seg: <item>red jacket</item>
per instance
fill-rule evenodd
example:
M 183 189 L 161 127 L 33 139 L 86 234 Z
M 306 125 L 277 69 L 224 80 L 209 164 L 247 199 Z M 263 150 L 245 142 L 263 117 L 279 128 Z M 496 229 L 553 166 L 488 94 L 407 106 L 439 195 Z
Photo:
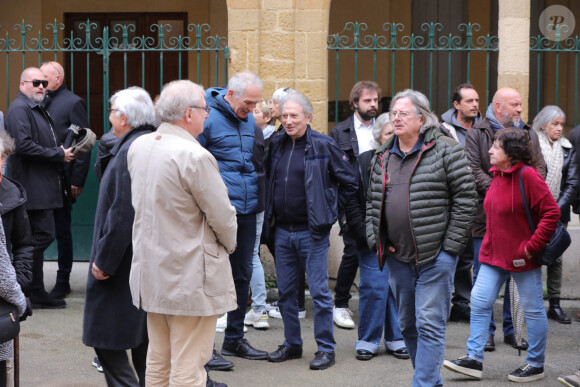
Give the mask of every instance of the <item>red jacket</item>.
M 534 168 L 526 168 L 522 175 L 524 190 L 536 228 L 536 232 L 532 235 L 524 208 L 519 185 L 519 171 L 526 165 L 521 162 L 502 172 L 495 167 L 489 169 L 494 175 L 484 201 L 484 208 L 486 215 L 486 232 L 479 255 L 480 262 L 501 268 L 513 272 L 519 272 L 532 270 L 540 266 L 534 258 L 527 260 L 524 248 L 534 257 L 546 246 L 555 230 L 560 216 L 560 210 L 544 180 Z

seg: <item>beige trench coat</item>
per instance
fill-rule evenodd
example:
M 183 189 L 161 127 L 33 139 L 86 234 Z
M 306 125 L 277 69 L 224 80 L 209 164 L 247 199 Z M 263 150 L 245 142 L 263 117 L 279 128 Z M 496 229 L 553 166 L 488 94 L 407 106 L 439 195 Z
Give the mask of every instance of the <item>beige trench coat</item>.
M 237 308 L 235 290 L 228 253 L 235 250 L 237 227 L 236 212 L 229 200 L 226 187 L 221 178 L 215 158 L 207 151 L 185 129 L 164 122 L 156 132 L 142 136 L 133 143 L 128 154 L 128 164 L 131 177 L 132 201 L 135 212 L 133 231 L 133 258 L 130 276 L 130 286 L 134 305 L 148 312 L 164 314 L 194 316 L 209 316 L 223 313 Z

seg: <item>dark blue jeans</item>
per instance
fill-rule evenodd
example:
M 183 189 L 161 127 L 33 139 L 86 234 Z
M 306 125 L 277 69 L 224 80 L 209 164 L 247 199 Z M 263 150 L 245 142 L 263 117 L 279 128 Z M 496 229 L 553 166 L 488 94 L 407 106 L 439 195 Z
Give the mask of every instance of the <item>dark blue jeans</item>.
M 58 269 L 56 282 L 63 282 L 68 283 L 73 263 L 73 244 L 71 228 L 71 210 L 64 208 L 54 210 L 55 234 L 58 250 Z
M 503 309 L 503 329 L 504 337 L 511 334 L 514 334 L 514 329 L 512 320 L 511 309 L 509 294 L 509 284 L 510 278 L 509 275 L 505 283 Z M 482 244 L 483 238 L 473 238 L 474 263 L 473 266 L 473 286 L 475 286 L 477 276 L 481 266 L 479 259 L 479 252 Z M 493 308 L 492 311 L 491 320 L 489 328 L 489 335 L 495 335 L 496 325 L 494 318 Z
M 233 311 L 228 312 L 227 325 L 224 338 L 224 344 L 233 344 L 239 342 L 244 336 L 243 330 L 251 277 L 252 273 L 252 263 L 253 253 L 256 235 L 256 214 L 251 214 L 247 215 L 237 215 L 237 249 L 229 256 L 236 292 L 238 308 Z
M 405 346 L 399 325 L 397 305 L 393 292 L 389 284 L 389 272 L 387 264 L 380 272 L 377 255 L 368 250 L 358 252 L 359 265 L 360 269 L 358 339 L 355 343 L 355 350 L 366 350 L 376 354 L 379 349 L 381 340 L 384 332 L 385 347 L 390 350 L 398 350 Z
M 311 239 L 309 231 L 292 232 L 278 228 L 275 235 L 276 268 L 277 282 L 279 293 L 278 305 L 283 319 L 285 340 L 284 345 L 295 347 L 302 347 L 302 342 L 298 312 L 298 282 L 297 278 L 300 267 L 300 262 L 305 269 L 310 291 L 314 304 L 314 334 L 318 347 L 318 351 L 329 352 L 334 352 L 335 342 L 333 334 L 333 322 L 332 297 L 328 284 L 328 275 L 327 264 L 329 244 L 329 234 L 319 240 Z

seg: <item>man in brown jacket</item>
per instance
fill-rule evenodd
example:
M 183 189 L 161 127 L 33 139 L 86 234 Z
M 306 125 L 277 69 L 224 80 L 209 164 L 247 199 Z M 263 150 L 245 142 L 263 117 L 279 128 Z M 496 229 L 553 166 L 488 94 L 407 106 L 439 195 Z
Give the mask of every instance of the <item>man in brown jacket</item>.
M 162 123 L 156 132 L 141 137 L 133 143 L 127 156 L 132 183 L 132 202 L 135 212 L 133 235 L 134 252 L 130 283 L 134 305 L 146 311 L 150 344 L 147 359 L 146 386 L 206 386 L 207 374 L 204 367 L 212 355 L 217 315 L 237 308 L 235 289 L 228 254 L 235 250 L 237 226 L 235 209 L 230 203 L 225 185 L 220 175 L 215 158 L 198 143 L 196 138 L 202 131 L 209 109 L 205 102 L 202 88 L 188 80 L 173 81 L 165 86 L 157 103 L 157 116 Z M 207 380 L 207 385 L 218 386 L 224 385 Z
M 531 139 L 535 152 L 538 172 L 545 178 L 546 174 L 546 169 L 537 134 L 531 127 L 523 123 L 521 119 L 522 105 L 522 99 L 520 93 L 511 88 L 505 87 L 497 90 L 490 105 L 487 109 L 485 118 L 474 125 L 472 129 L 466 132 L 465 150 L 472 168 L 479 199 L 478 206 L 478 212 L 472 227 L 474 259 L 473 270 L 473 283 L 475 283 L 480 266 L 479 259 L 479 252 L 486 230 L 486 219 L 483 204 L 486 192 L 492 180 L 492 175 L 488 172 L 492 166 L 488 152 L 492 145 L 495 132 L 506 128 L 515 127 L 527 131 Z M 504 342 L 509 345 L 516 346 L 509 297 L 504 298 L 503 319 Z M 492 315 L 488 339 L 484 351 L 495 351 L 494 335 L 496 326 Z M 509 294 L 509 279 L 505 288 L 505 294 Z M 528 344 L 524 341 L 521 347 L 526 350 Z

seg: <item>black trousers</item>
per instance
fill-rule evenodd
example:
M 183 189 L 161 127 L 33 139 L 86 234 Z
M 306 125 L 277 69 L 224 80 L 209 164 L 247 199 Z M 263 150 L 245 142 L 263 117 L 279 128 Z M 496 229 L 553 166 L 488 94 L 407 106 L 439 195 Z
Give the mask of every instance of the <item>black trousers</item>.
M 40 293 L 45 292 L 43 276 L 43 270 L 44 252 L 50 245 L 54 239 L 55 235 L 55 228 L 54 223 L 53 210 L 29 210 L 27 213 L 29 218 L 32 234 L 34 246 L 33 255 L 32 276 L 32 280 L 30 288 L 31 293 Z
M 335 288 L 335 300 L 334 298 L 335 307 L 340 308 L 348 308 L 349 301 L 351 297 L 350 290 L 356 276 L 358 268 L 358 255 L 356 241 L 344 235 L 343 236 L 344 248 L 341 262 L 338 271 Z
M 68 283 L 73 263 L 73 244 L 71 228 L 71 210 L 64 208 L 54 210 L 55 236 L 56 236 L 58 251 L 58 269 L 56 282 L 63 282 Z
M 123 350 L 113 350 L 98 348 L 94 348 L 103 369 L 108 387 L 145 387 L 146 356 L 147 357 L 148 342 L 146 342 L 131 350 L 132 361 L 135 372 L 133 371 L 127 355 L 127 351 Z
M 452 299 L 452 304 L 458 307 L 467 308 L 469 307 L 472 285 L 472 275 L 471 271 L 473 264 L 474 257 L 473 246 L 473 239 L 469 238 L 465 251 L 458 258 L 454 280 L 454 286 L 455 290 Z
M 6 361 L 0 361 L 0 387 L 6 387 L 7 383 L 7 374 Z

